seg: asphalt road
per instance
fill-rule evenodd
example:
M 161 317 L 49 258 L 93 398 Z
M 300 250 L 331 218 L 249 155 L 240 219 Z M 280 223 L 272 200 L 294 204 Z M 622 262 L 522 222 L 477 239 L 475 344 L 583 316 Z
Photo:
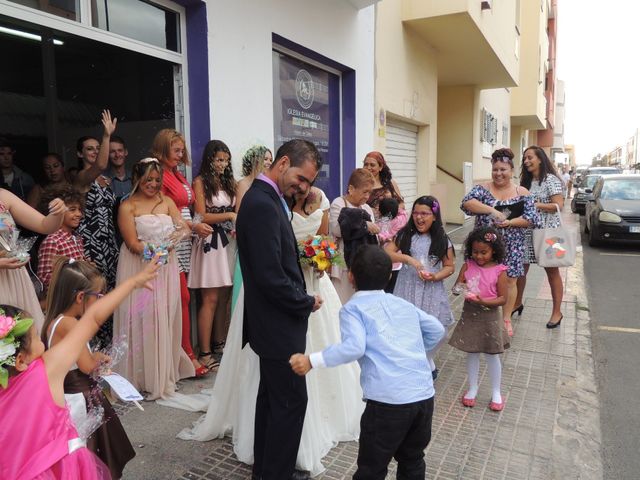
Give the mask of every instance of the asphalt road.
M 604 461 L 604 479 L 624 480 L 640 478 L 640 262 L 640 244 L 619 244 L 594 248 L 589 247 L 587 239 L 583 232 L 582 237 L 585 276 L 592 326 L 592 337 L 596 366 L 596 377 L 599 384 Z M 581 218 L 581 231 L 584 227 L 584 218 Z

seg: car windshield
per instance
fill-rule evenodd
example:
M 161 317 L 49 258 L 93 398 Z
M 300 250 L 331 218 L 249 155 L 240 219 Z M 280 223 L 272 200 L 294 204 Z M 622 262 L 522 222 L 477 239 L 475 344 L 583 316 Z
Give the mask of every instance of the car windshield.
M 638 179 L 619 179 L 606 181 L 604 182 L 600 196 L 601 199 L 614 200 L 640 200 L 640 178 Z
M 599 177 L 599 175 L 590 175 L 585 178 L 585 179 L 581 186 L 584 188 L 587 188 L 592 189 L 595 183 Z

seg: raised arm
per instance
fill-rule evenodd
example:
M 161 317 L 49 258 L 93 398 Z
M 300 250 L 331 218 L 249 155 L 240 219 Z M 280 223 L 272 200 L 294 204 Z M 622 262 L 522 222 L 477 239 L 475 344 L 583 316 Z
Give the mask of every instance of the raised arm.
M 104 128 L 98 156 L 94 164 L 92 164 L 89 168 L 79 171 L 75 180 L 75 184 L 78 188 L 82 189 L 86 188 L 107 168 L 108 164 L 109 146 L 110 138 L 116 128 L 117 122 L 116 117 L 112 120 L 111 115 L 109 110 L 103 110 L 101 120 Z
M 52 200 L 49 204 L 49 214 L 44 216 L 8 190 L 0 189 L 0 200 L 8 208 L 11 215 L 18 224 L 32 231 L 42 234 L 49 234 L 58 230 L 62 224 L 66 207 L 63 201 L 58 198 Z
M 124 281 L 108 294 L 89 307 L 77 323 L 61 341 L 43 354 L 43 358 L 47 371 L 50 387 L 55 401 L 60 405 L 64 404 L 64 397 L 63 380 L 70 368 L 75 363 L 86 344 L 97 332 L 100 327 L 111 315 L 122 301 L 135 289 L 144 287 L 152 290 L 150 282 L 154 279 L 160 267 L 157 256 L 138 274 Z

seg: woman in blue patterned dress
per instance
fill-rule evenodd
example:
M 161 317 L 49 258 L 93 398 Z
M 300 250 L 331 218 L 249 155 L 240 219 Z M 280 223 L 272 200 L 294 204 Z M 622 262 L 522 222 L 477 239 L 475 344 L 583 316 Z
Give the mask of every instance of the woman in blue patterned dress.
M 512 337 L 511 317 L 517 292 L 516 283 L 517 278 L 524 275 L 524 260 L 526 248 L 526 241 L 525 237 L 526 229 L 533 225 L 537 225 L 537 214 L 533 200 L 526 188 L 516 185 L 512 182 L 514 165 L 513 160 L 514 154 L 509 148 L 495 150 L 492 155 L 492 181 L 477 185 L 463 198 L 461 208 L 466 214 L 475 216 L 475 227 L 496 226 L 503 237 L 507 251 L 507 256 L 503 263 L 508 266 L 507 274 L 509 287 L 507 301 L 502 309 L 504 322 L 508 333 Z
M 521 181 L 522 186 L 529 189 L 535 203 L 540 219 L 540 228 L 554 228 L 560 226 L 560 216 L 559 211 L 564 207 L 563 183 L 550 160 L 542 148 L 535 146 L 530 146 L 524 152 L 522 164 Z M 553 310 L 546 328 L 555 328 L 560 325 L 563 315 L 560 310 L 563 296 L 563 287 L 562 278 L 558 267 L 545 267 L 551 291 L 553 303 Z M 528 229 L 526 233 L 525 271 L 523 276 L 519 277 L 517 283 L 518 292 L 515 304 L 519 306 L 515 310 L 523 311 L 523 295 L 526 284 L 526 277 L 530 264 L 537 263 L 533 246 L 533 229 Z

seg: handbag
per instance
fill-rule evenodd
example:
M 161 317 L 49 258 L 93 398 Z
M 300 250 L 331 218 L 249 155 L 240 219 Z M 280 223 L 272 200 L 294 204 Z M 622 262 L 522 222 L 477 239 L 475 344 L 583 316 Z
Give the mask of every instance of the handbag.
M 560 219 L 560 223 L 559 227 L 538 229 L 533 229 L 533 245 L 537 262 L 542 267 L 566 267 L 574 265 L 576 253 L 577 233 L 575 229 L 564 225 L 559 207 L 556 203 L 556 208 Z

